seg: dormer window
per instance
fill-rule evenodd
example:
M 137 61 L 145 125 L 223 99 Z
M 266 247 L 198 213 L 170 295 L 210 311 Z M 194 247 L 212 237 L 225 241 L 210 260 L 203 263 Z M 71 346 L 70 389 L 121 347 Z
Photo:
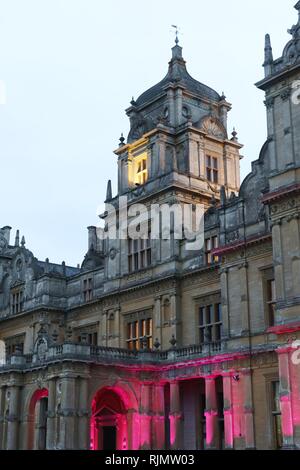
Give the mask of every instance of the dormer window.
M 215 184 L 217 184 L 219 180 L 218 173 L 218 159 L 215 157 L 207 156 L 206 159 L 206 174 L 207 180 Z

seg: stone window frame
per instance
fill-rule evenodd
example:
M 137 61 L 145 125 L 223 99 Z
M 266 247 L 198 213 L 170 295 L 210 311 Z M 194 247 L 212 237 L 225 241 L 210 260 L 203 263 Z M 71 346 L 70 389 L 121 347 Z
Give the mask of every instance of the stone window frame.
M 219 256 L 213 255 L 211 253 L 213 250 L 219 247 L 219 237 L 217 233 L 213 233 L 208 236 L 207 234 L 205 235 L 204 248 L 205 258 L 205 262 L 206 266 L 210 266 L 218 263 L 219 261 Z
M 129 274 L 131 274 L 143 270 L 150 268 L 152 265 L 152 250 L 151 235 L 149 232 L 148 238 L 140 238 L 136 239 L 128 238 L 128 270 Z
M 143 349 L 142 339 L 146 336 L 147 338 L 147 348 L 152 350 L 153 346 L 153 308 L 147 308 L 149 309 L 144 309 L 124 315 L 125 337 L 126 348 L 133 350 L 139 350 Z M 143 329 L 147 328 L 147 321 L 149 321 L 149 334 Z M 134 336 L 132 335 L 134 326 L 135 323 L 136 333 L 138 333 Z M 139 347 L 130 347 L 136 345 Z
M 223 326 L 222 309 L 221 292 L 217 291 L 209 294 L 204 295 L 200 297 L 194 298 L 195 304 L 195 324 L 196 338 L 195 344 L 199 344 L 203 345 L 217 343 L 221 343 L 223 339 Z M 200 310 L 203 309 L 207 310 L 207 308 L 213 306 L 213 311 L 214 321 L 210 323 L 207 323 L 207 317 L 201 325 L 200 316 Z M 212 332 L 212 341 L 206 341 L 205 337 L 205 333 L 207 328 L 211 328 Z M 217 317 L 217 313 L 216 306 L 219 306 L 221 314 L 220 317 L 222 321 L 216 321 Z M 219 334 L 216 334 L 217 329 L 220 329 Z M 203 312 L 207 316 L 208 312 Z M 218 335 L 219 339 L 216 339 Z
M 9 337 L 3 338 L 3 340 L 5 344 L 6 354 L 6 360 L 16 353 L 16 346 L 20 346 L 19 354 L 23 355 L 24 353 L 24 349 L 26 337 L 26 332 Z
M 270 449 L 278 449 L 277 444 L 276 430 L 274 426 L 274 418 L 273 411 L 274 411 L 272 406 L 273 398 L 272 384 L 275 382 L 279 382 L 280 385 L 280 380 L 279 373 L 274 371 L 273 373 L 269 373 L 263 374 L 265 381 L 265 391 L 266 395 L 267 413 L 268 427 L 270 431 L 269 436 L 269 443 Z
M 74 333 L 76 340 L 79 343 L 83 342 L 82 341 L 82 336 L 86 336 L 87 338 L 87 344 L 93 346 L 98 346 L 99 336 L 98 329 L 100 324 L 96 323 L 92 324 L 84 325 L 74 328 Z
M 218 157 L 208 154 L 207 153 L 205 159 L 206 175 L 206 179 L 211 183 L 215 184 L 219 184 L 219 161 Z
M 269 292 L 270 294 L 270 288 L 269 284 L 271 281 L 275 281 L 275 274 L 273 265 L 271 265 L 260 269 L 261 273 L 261 279 L 263 291 L 263 296 L 264 316 L 265 324 L 267 328 L 275 326 L 275 310 L 273 314 L 273 321 L 271 321 L 271 308 L 274 308 L 276 304 L 276 284 L 275 287 L 275 299 L 270 299 Z
M 93 300 L 94 294 L 94 276 L 92 275 L 86 275 L 82 280 L 82 290 L 83 302 L 86 303 L 90 302 Z
M 12 315 L 16 315 L 23 312 L 24 306 L 24 284 L 22 283 L 10 288 L 10 311 Z

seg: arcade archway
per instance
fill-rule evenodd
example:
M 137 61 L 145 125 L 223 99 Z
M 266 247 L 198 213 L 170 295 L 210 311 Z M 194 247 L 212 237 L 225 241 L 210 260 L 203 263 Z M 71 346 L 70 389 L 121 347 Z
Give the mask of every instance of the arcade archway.
M 91 430 L 91 450 L 127 450 L 128 446 L 126 407 L 121 395 L 114 389 L 106 388 L 98 391 L 93 400 L 92 405 Z
M 47 428 L 47 422 L 48 400 L 48 389 L 41 389 L 34 392 L 30 401 L 28 419 L 28 450 L 46 450 Z

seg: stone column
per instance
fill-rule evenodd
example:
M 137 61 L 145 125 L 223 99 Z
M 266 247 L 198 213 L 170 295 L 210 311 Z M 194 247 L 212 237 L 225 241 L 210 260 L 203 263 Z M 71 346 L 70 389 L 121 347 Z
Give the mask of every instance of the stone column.
M 243 333 L 248 334 L 250 329 L 249 320 L 249 316 L 248 293 L 248 277 L 247 273 L 248 265 L 247 263 L 243 263 L 239 268 L 240 273 L 239 274 L 240 279 L 241 299 L 241 311 L 242 325 L 242 329 Z
M 297 213 L 288 218 L 289 223 L 288 230 L 290 235 L 291 243 L 291 253 L 292 257 L 291 261 L 291 265 L 292 282 L 293 286 L 292 295 L 295 297 L 299 296 L 300 286 L 299 288 L 300 270 L 300 260 L 299 256 L 300 250 L 300 235 L 299 222 L 300 214 Z
M 228 268 L 224 268 L 221 272 L 221 294 L 222 310 L 223 332 L 224 336 L 226 337 L 230 335 L 230 330 L 229 311 L 228 290 Z
M 4 386 L 1 386 L 0 389 L 0 450 L 4 450 L 3 442 L 4 426 L 4 421 L 5 401 L 5 397 L 6 391 Z
M 90 411 L 88 405 L 88 379 L 85 377 L 81 377 L 79 384 L 79 402 L 78 425 L 78 450 L 89 450 L 90 444 L 90 425 L 89 427 L 90 419 Z
M 66 376 L 62 378 L 61 410 L 61 431 L 60 446 L 64 449 L 72 449 L 76 448 L 75 443 L 75 431 L 76 409 L 75 410 L 76 402 L 76 381 L 75 377 L 71 376 Z
M 157 296 L 156 298 L 155 296 L 154 316 L 153 329 L 153 337 L 154 341 L 158 338 L 160 343 L 163 348 L 162 327 L 162 322 L 161 301 L 161 296 Z
M 151 429 L 152 417 L 150 407 L 151 409 L 152 384 L 141 384 L 141 398 L 140 421 L 140 450 L 150 450 L 152 446 Z
M 139 450 L 140 448 L 140 416 L 138 412 L 134 410 L 130 410 L 127 414 L 127 427 L 128 445 L 127 450 Z
M 55 378 L 49 380 L 48 385 L 48 412 L 47 425 L 46 448 L 48 450 L 53 450 L 55 447 L 56 438 L 55 435 L 55 427 L 56 405 L 56 382 Z
M 284 300 L 286 296 L 285 293 L 285 287 L 283 267 L 282 241 L 281 238 L 281 229 L 282 221 L 280 220 L 275 221 L 277 222 L 273 222 L 272 234 L 273 244 L 273 254 L 274 268 L 276 287 L 276 291 L 277 301 Z
M 245 439 L 245 443 L 246 449 L 255 449 L 254 421 L 253 401 L 252 384 L 252 372 L 249 368 L 242 371 L 242 377 L 244 386 L 243 391 L 244 389 L 244 417 Z
M 282 420 L 283 444 L 284 448 L 294 448 L 294 429 L 293 422 L 292 403 L 291 396 L 292 392 L 291 387 L 290 360 L 291 362 L 290 353 L 290 348 L 283 347 L 278 349 L 277 351 L 279 362 L 280 391 L 280 401 Z
M 209 377 L 205 377 L 206 402 L 206 410 L 205 414 L 206 418 L 206 445 L 207 449 L 217 449 L 217 421 L 218 415 L 217 404 L 216 385 L 215 378 Z
M 7 420 L 8 420 L 7 429 L 7 450 L 18 450 L 18 439 L 19 419 L 20 421 L 19 412 L 19 407 L 20 391 L 19 386 L 13 385 L 8 388 L 8 393 L 10 393 L 9 404 L 9 414 Z
M 177 293 L 172 293 L 170 298 L 171 308 L 171 336 L 174 335 L 177 341 L 177 344 L 181 344 L 181 329 L 180 308 L 180 297 Z
M 153 386 L 153 419 L 152 421 L 153 449 L 158 450 L 163 450 L 165 447 L 165 415 L 164 392 L 164 385 L 160 384 Z
M 225 439 L 225 445 L 226 449 L 233 449 L 234 447 L 233 418 L 234 420 L 233 411 L 233 407 L 232 384 L 232 377 L 230 373 L 223 375 L 223 381 L 224 403 L 224 417 Z
M 170 450 L 177 450 L 181 448 L 181 425 L 182 415 L 180 403 L 180 393 L 179 382 L 170 382 L 170 412 L 169 416 L 170 422 Z

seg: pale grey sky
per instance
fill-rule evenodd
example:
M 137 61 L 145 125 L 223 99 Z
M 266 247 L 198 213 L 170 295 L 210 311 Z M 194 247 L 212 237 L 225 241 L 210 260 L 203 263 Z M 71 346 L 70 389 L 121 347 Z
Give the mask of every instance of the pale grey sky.
M 275 57 L 280 56 L 289 38 L 287 31 L 297 21 L 297 13 L 293 7 L 297 0 L 216 0 L 209 2 L 202 0 L 153 0 L 148 2 L 144 0 L 0 0 L 0 78 L 6 85 L 7 101 L 0 109 L 0 226 L 10 225 L 25 235 L 28 247 L 42 260 L 48 257 L 53 262 L 81 263 L 86 250 L 87 240 L 86 226 L 98 224 L 96 212 L 105 197 L 107 179 L 112 179 L 115 193 L 117 170 L 115 150 L 121 132 L 128 133 L 128 120 L 124 112 L 133 96 L 136 97 L 165 76 L 174 40 L 170 25 L 178 23 L 182 32 L 180 40 L 189 71 L 193 77 L 225 94 L 233 106 L 229 121 L 230 127 L 236 126 L 240 140 L 245 146 L 242 153 L 245 157 L 241 167 L 243 178 L 250 171 L 251 161 L 257 159 L 266 137 L 264 94 L 255 88 L 254 83 L 263 77 L 264 34 L 270 32 Z

